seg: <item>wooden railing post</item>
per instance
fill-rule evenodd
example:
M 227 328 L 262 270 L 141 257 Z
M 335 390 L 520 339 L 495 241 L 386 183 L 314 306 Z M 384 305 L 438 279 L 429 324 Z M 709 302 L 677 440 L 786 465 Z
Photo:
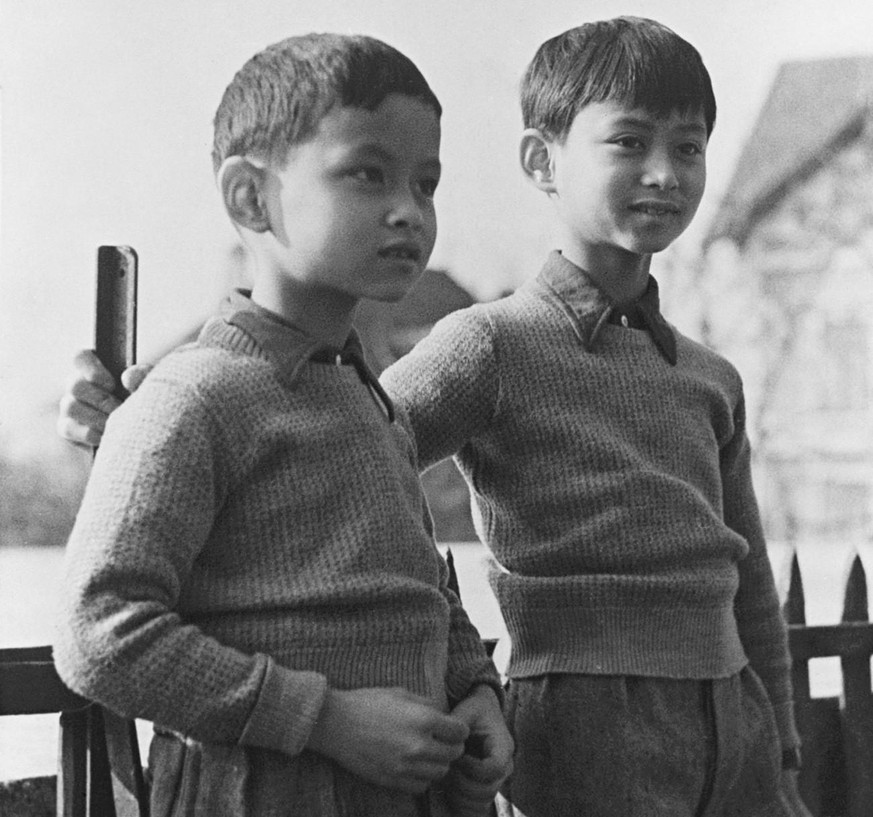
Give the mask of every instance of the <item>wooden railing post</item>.
M 60 712 L 60 727 L 57 790 L 57 806 L 56 810 L 58 817 L 87 817 L 87 775 L 88 714 L 86 708 Z
M 135 721 L 124 718 L 107 709 L 102 709 L 103 726 L 102 731 L 106 744 L 107 755 L 110 760 L 108 777 L 112 788 L 111 794 L 119 817 L 129 814 L 141 817 L 149 817 L 149 795 L 139 748 Z
M 802 626 L 806 624 L 805 603 L 805 596 L 798 558 L 796 551 L 792 554 L 788 592 L 783 608 L 783 615 L 788 625 Z M 805 702 L 810 700 L 810 688 L 808 662 L 804 661 L 794 661 L 792 667 L 792 678 L 795 700 Z
M 802 742 L 803 766 L 799 779 L 800 792 L 804 802 L 815 817 L 845 814 L 845 778 L 843 748 L 841 734 L 840 702 L 838 698 L 811 698 L 808 660 L 818 654 L 808 642 L 813 629 L 806 626 L 805 595 L 798 557 L 796 551 L 792 555 L 788 594 L 782 611 L 789 628 L 796 721 Z
M 842 732 L 846 762 L 847 790 L 847 812 L 850 817 L 871 817 L 873 813 L 873 696 L 871 690 L 870 653 L 858 652 L 841 656 L 843 684 Z M 860 556 L 856 555 L 853 561 L 846 586 L 842 620 L 849 626 L 853 623 L 869 624 L 866 577 Z
M 60 817 L 127 817 L 148 817 L 149 807 L 148 794 L 142 767 L 134 722 L 120 717 L 70 691 L 56 673 L 50 647 L 0 649 L 0 716 L 59 713 L 60 727 L 56 792 L 56 814 Z
M 818 817 L 873 817 L 873 694 L 871 690 L 870 660 L 873 653 L 873 624 L 869 620 L 865 571 L 859 556 L 853 559 L 845 588 L 842 621 L 838 624 L 809 626 L 804 623 L 802 582 L 795 555 L 790 588 L 784 611 L 789 624 L 789 636 L 795 684 L 795 707 L 802 740 L 804 765 L 800 778 L 801 793 L 812 813 Z M 841 698 L 810 699 L 807 666 L 812 658 L 838 656 L 841 664 L 843 693 Z

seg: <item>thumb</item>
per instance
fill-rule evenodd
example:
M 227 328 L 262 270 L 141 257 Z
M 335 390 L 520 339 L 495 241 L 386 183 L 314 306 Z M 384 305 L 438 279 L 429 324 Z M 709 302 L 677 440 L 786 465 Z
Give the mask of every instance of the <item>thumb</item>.
M 149 364 L 137 364 L 128 368 L 122 373 L 121 378 L 122 385 L 130 392 L 134 392 L 141 384 L 150 371 L 152 370 L 153 366 Z

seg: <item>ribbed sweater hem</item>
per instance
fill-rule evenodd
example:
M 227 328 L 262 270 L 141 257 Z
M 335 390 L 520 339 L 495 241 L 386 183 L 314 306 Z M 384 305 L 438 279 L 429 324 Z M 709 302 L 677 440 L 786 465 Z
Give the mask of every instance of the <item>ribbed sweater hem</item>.
M 342 638 L 335 638 L 333 644 L 307 644 L 289 639 L 280 645 L 273 642 L 252 645 L 250 651 L 267 653 L 283 669 L 320 674 L 325 677 L 329 686 L 335 689 L 356 689 L 370 687 L 401 686 L 416 694 L 432 699 L 437 705 L 444 706 L 445 702 L 448 665 L 447 634 L 441 627 L 426 627 L 390 641 L 384 639 L 372 640 L 362 637 L 355 639 L 352 635 Z M 211 627 L 210 634 L 226 643 L 235 643 L 227 629 L 220 631 Z
M 564 673 L 622 675 L 701 679 L 727 677 L 737 672 L 748 663 L 737 630 L 731 604 L 714 607 L 688 608 L 617 607 L 532 609 L 521 606 L 504 607 L 503 612 L 512 646 L 507 674 L 513 678 L 529 677 L 549 673 Z

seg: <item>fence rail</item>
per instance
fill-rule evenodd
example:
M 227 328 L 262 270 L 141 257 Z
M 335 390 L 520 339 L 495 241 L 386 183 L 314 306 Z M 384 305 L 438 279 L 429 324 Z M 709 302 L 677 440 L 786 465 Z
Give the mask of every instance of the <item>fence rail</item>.
M 54 785 L 57 817 L 148 817 L 148 798 L 134 722 L 122 718 L 70 691 L 57 675 L 49 646 L 26 648 L 0 649 L 0 715 L 29 715 L 59 713 L 59 725 L 57 778 L 52 782 L 43 778 L 32 782 L 38 786 Z M 46 812 L 39 804 L 45 797 L 34 798 L 31 786 L 8 790 L 2 795 L 6 802 L 0 801 L 0 812 L 11 817 L 29 817 Z

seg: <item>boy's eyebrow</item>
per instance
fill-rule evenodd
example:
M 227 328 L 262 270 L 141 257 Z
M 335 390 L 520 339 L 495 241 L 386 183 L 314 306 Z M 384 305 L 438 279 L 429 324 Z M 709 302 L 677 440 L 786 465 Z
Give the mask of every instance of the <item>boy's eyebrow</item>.
M 696 122 L 681 123 L 677 128 L 677 130 L 691 134 L 697 134 L 705 137 L 708 135 L 706 126 L 704 124 Z
M 387 150 L 384 146 L 377 142 L 362 142 L 351 147 L 349 151 L 353 157 L 369 156 L 373 156 L 387 162 L 391 162 L 396 161 L 397 157 L 392 151 Z M 437 154 L 432 157 L 426 157 L 422 163 L 431 166 L 437 170 L 441 170 L 441 162 Z
M 634 127 L 651 131 L 655 126 L 655 120 L 661 117 L 642 117 L 630 115 L 621 115 L 611 122 L 611 127 Z M 676 130 L 690 134 L 708 135 L 704 123 L 693 121 L 681 122 L 676 126 Z

